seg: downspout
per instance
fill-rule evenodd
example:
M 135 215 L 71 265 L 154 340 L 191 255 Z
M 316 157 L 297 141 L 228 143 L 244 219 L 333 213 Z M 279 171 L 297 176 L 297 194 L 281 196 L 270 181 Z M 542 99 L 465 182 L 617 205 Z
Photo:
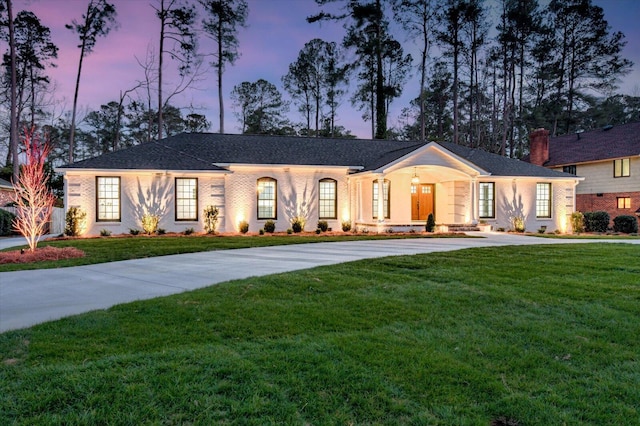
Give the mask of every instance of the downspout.
M 362 205 L 363 207 L 362 200 L 362 180 L 358 178 L 356 190 L 357 192 L 356 197 L 357 195 L 357 221 L 361 224 L 363 220 L 362 211 Z
M 477 180 L 475 177 L 470 180 L 471 206 L 471 212 L 470 216 L 472 225 L 477 225 L 478 221 L 477 220 L 477 212 L 478 208 L 477 197 Z
M 577 202 L 577 186 L 580 182 L 576 179 L 573 183 L 572 200 L 573 198 L 572 211 L 569 213 L 567 213 L 568 219 L 567 217 L 567 221 L 571 226 L 571 231 L 573 234 L 573 224 L 571 220 L 571 218 L 574 212 L 576 212 Z M 565 231 L 568 231 L 568 225 Z

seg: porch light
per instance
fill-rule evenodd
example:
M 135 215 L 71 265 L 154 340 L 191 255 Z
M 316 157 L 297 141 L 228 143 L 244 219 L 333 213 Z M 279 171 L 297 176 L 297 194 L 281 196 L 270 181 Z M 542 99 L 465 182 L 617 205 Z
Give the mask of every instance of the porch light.
M 412 178 L 411 179 L 411 183 L 416 184 L 418 184 L 420 182 L 420 178 L 418 176 L 416 172 L 416 168 L 414 166 L 414 173 Z

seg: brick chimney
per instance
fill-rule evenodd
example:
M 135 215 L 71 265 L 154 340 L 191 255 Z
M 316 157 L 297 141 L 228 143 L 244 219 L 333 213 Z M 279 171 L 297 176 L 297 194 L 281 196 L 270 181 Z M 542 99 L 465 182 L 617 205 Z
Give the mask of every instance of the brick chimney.
M 549 131 L 543 128 L 535 129 L 529 136 L 530 142 L 530 163 L 537 165 L 542 166 L 549 160 Z

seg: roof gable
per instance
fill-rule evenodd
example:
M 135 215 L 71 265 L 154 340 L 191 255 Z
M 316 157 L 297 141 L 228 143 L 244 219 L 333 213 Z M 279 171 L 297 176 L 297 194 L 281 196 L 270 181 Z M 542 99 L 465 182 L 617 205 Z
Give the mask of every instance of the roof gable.
M 390 172 L 397 169 L 425 165 L 438 166 L 457 169 L 466 174 L 489 174 L 489 173 L 471 162 L 444 148 L 441 144 L 435 142 L 431 142 L 421 146 L 407 154 L 389 163 L 385 164 L 380 168 L 374 171 L 386 172 Z

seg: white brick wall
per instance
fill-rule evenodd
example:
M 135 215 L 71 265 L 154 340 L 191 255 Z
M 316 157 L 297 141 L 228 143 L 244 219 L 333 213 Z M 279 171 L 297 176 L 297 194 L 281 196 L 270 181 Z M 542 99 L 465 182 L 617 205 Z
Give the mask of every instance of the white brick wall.
M 511 230 L 511 218 L 516 215 L 524 217 L 526 230 L 534 232 L 542 226 L 546 226 L 548 231 L 560 230 L 567 231 L 570 223 L 569 217 L 574 210 L 573 182 L 540 179 L 536 180 L 529 178 L 525 179 L 502 179 L 496 179 L 496 218 L 485 220 L 496 228 L 500 227 Z M 536 186 L 538 182 L 543 183 L 551 183 L 552 193 L 552 207 L 551 218 L 536 218 Z
M 218 232 L 237 232 L 241 220 L 248 221 L 250 232 L 258 232 L 267 220 L 257 220 L 257 180 L 263 177 L 277 179 L 277 211 L 276 230 L 282 232 L 291 227 L 291 219 L 299 214 L 307 218 L 305 230 L 314 231 L 318 221 L 318 181 L 327 177 L 337 181 L 337 218 L 326 222 L 333 230 L 340 230 L 342 220 L 349 219 L 354 225 L 358 218 L 358 207 L 362 208 L 362 223 L 372 223 L 372 185 L 375 175 L 348 175 L 346 169 L 333 168 L 232 166 L 229 174 L 196 173 L 192 174 L 130 173 L 100 173 L 99 176 L 121 176 L 121 222 L 96 222 L 96 174 L 67 174 L 65 180 L 65 207 L 82 207 L 87 213 L 87 235 L 98 235 L 101 229 L 107 229 L 114 234 L 128 233 L 130 229 L 141 229 L 141 216 L 147 212 L 161 216 L 159 226 L 169 232 L 180 232 L 192 227 L 198 232 L 203 231 L 203 210 L 210 205 L 220 208 Z M 486 221 L 496 227 L 511 228 L 510 218 L 517 213 L 525 217 L 527 230 L 534 231 L 543 225 L 550 231 L 557 229 L 566 230 L 574 207 L 573 182 L 551 181 L 553 202 L 551 219 L 535 218 L 536 183 L 545 181 L 527 178 L 493 178 L 479 180 L 496 182 L 496 218 Z M 439 182 L 436 175 L 423 176 L 422 183 L 434 183 L 436 194 L 435 204 L 436 222 L 440 224 L 465 224 L 471 222 L 474 208 L 469 181 L 442 174 Z M 387 223 L 407 224 L 411 222 L 411 169 L 398 170 L 384 176 L 391 181 L 391 217 Z M 176 176 L 198 178 L 198 221 L 175 221 L 175 180 Z
M 339 231 L 342 218 L 349 215 L 347 184 L 348 177 L 346 169 L 325 169 L 305 167 L 262 167 L 236 166 L 231 168 L 233 172 L 225 177 L 225 188 L 227 211 L 224 224 L 225 231 L 233 232 L 238 230 L 240 221 L 247 221 L 249 225 L 249 232 L 256 232 L 262 229 L 266 220 L 257 220 L 257 180 L 264 177 L 276 179 L 277 183 L 277 207 L 276 232 L 286 231 L 290 226 L 291 219 L 299 214 L 307 218 L 305 230 L 310 231 L 315 230 L 318 220 L 318 184 L 320 179 L 329 178 L 337 180 L 337 195 L 338 199 L 337 214 L 337 220 L 327 220 L 329 227 Z
M 144 214 L 154 214 L 160 216 L 159 227 L 169 232 L 181 232 L 188 228 L 193 228 L 198 232 L 203 231 L 203 209 L 209 205 L 217 205 L 220 209 L 219 229 L 224 219 L 224 177 L 219 174 L 212 175 L 200 174 L 171 174 L 167 175 L 159 173 L 100 173 L 91 175 L 85 175 L 67 174 L 65 178 L 65 207 L 79 207 L 87 212 L 87 228 L 86 235 L 98 235 L 103 228 L 114 234 L 129 233 L 130 229 L 141 229 L 141 219 Z M 117 222 L 96 220 L 96 176 L 119 176 L 121 187 L 121 220 Z M 198 221 L 175 221 L 175 191 L 174 186 L 176 177 L 198 178 Z

